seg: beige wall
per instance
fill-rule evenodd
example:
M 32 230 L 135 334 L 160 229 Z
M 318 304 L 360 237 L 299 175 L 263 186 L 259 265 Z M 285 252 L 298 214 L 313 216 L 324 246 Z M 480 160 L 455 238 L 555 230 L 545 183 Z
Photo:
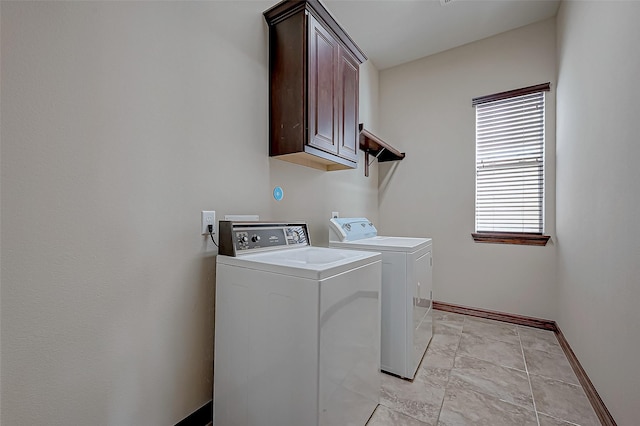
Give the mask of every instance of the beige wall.
M 558 267 L 559 287 L 559 325 L 608 408 L 619 425 L 636 425 L 640 416 L 640 375 L 637 361 L 640 350 L 640 311 L 637 306 L 640 299 L 640 168 L 637 163 L 640 158 L 640 84 L 638 78 L 640 67 L 640 52 L 637 45 L 640 40 L 640 2 L 583 2 L 563 2 L 558 17 L 557 190 Z
M 380 232 L 384 234 L 426 236 L 432 237 L 434 246 L 434 298 L 439 301 L 551 319 L 556 318 L 554 193 L 555 75 L 555 19 L 525 27 L 380 72 L 380 123 L 385 138 L 407 154 L 407 158 L 395 165 L 379 167 Z M 553 90 L 547 95 L 547 118 L 546 231 L 553 237 L 547 247 L 537 247 L 473 243 L 470 234 L 474 232 L 475 156 L 475 113 L 470 101 L 474 97 L 536 84 L 551 81 Z
M 377 217 L 377 166 L 369 179 L 363 178 L 363 169 L 325 173 L 267 158 L 268 74 L 267 29 L 261 14 L 264 2 L 1 2 L 1 10 L 1 108 L 2 260 L 1 313 L 2 425 L 99 424 L 119 426 L 173 424 L 211 399 L 214 270 L 215 248 L 199 232 L 200 210 L 215 209 L 220 220 L 225 214 L 259 214 L 263 219 L 298 218 L 309 221 L 315 243 L 325 243 L 330 212 Z M 375 107 L 366 105 L 377 98 L 375 67 L 363 67 L 363 118 L 376 121 Z M 285 188 L 285 199 L 277 204 L 270 194 L 275 183 Z

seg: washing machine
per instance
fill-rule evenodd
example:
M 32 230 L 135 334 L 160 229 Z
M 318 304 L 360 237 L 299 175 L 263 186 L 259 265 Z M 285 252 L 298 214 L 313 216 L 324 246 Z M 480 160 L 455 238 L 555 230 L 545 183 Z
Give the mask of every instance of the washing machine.
M 305 223 L 269 223 L 220 221 L 220 248 L 217 256 L 214 355 L 214 425 L 219 426 L 327 426 L 364 425 L 379 403 L 380 391 L 379 363 L 381 268 L 381 255 L 377 253 L 310 246 L 309 233 Z
M 394 237 L 378 236 L 376 227 L 366 218 L 334 218 L 330 220 L 329 235 L 329 247 L 348 249 L 373 251 L 382 253 L 381 370 L 408 379 L 413 379 L 433 334 L 432 305 L 432 240 L 428 238 Z

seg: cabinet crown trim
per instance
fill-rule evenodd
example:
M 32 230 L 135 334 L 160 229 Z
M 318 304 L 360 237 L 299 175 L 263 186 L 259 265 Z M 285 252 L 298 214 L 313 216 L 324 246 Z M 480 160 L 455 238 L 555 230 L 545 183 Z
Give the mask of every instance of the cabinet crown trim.
M 268 25 L 273 25 L 304 9 L 312 13 L 316 18 L 321 20 L 324 25 L 329 27 L 334 32 L 349 51 L 361 64 L 368 59 L 364 53 L 356 44 L 342 27 L 341 27 L 333 16 L 319 0 L 284 0 L 267 10 L 263 14 Z

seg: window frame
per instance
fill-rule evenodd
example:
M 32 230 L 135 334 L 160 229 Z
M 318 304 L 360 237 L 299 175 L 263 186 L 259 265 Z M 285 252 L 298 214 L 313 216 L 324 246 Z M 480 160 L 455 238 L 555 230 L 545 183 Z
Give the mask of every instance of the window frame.
M 514 232 L 482 231 L 480 232 L 474 232 L 471 234 L 474 241 L 478 243 L 487 243 L 508 244 L 546 246 L 550 236 L 543 233 Z M 472 99 L 472 107 L 485 103 L 506 99 L 539 92 L 550 91 L 550 82 L 545 83 L 488 95 L 477 97 Z M 546 184 L 543 188 L 543 199 L 541 209 L 544 209 L 546 194 Z M 546 130 L 545 128 L 543 143 L 543 148 L 546 149 Z M 476 213 L 477 199 L 474 202 L 474 222 L 476 219 Z M 477 150 L 477 126 L 475 130 L 476 135 L 475 146 Z M 546 95 L 545 97 L 545 115 L 546 113 Z M 477 197 L 477 192 L 473 194 Z M 546 175 L 546 166 L 544 169 Z M 543 228 L 545 224 L 543 220 Z

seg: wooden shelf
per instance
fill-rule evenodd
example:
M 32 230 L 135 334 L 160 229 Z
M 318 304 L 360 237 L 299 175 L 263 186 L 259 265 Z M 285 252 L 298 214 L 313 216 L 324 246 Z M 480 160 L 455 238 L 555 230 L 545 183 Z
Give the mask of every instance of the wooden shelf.
M 362 122 L 359 125 L 359 146 L 361 150 L 365 152 L 365 176 L 369 176 L 369 156 L 372 155 L 380 162 L 399 161 L 405 158 L 405 153 L 400 152 L 395 148 L 370 132 L 364 128 Z

